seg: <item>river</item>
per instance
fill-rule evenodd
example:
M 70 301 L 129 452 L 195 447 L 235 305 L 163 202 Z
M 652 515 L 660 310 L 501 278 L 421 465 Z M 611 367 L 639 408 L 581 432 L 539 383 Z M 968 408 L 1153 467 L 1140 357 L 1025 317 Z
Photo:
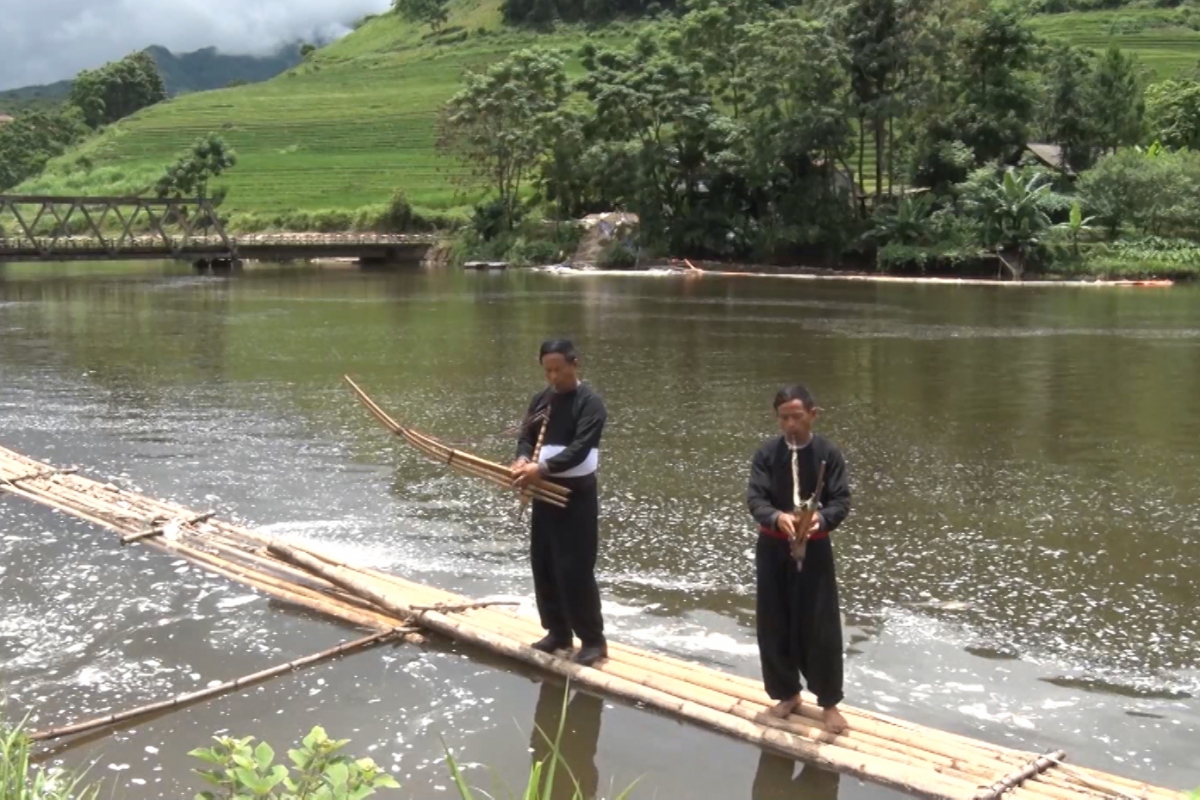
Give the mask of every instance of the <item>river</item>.
M 172 266 L 0 266 L 0 445 L 283 535 L 330 543 L 348 556 L 468 595 L 531 595 L 524 530 L 510 497 L 430 463 L 387 435 L 339 382 L 348 372 L 399 419 L 501 461 L 512 453 L 502 429 L 518 420 L 541 381 L 535 348 L 548 335 L 571 335 L 583 350 L 585 377 L 604 393 L 611 413 L 603 453 L 601 582 L 611 637 L 754 675 L 752 531 L 742 498 L 750 453 L 774 429 L 769 400 L 781 382 L 805 381 L 823 406 L 822 429 L 845 449 L 855 492 L 853 514 L 834 536 L 846 623 L 848 702 L 918 722 L 1032 750 L 1066 749 L 1071 760 L 1179 788 L 1200 786 L 1200 384 L 1200 290 L 957 287 L 797 281 L 778 278 L 674 278 L 293 270 L 201 278 Z M 8 716 L 42 727 L 143 704 L 305 655 L 357 635 L 334 623 L 283 606 L 147 548 L 121 548 L 112 534 L 10 497 L 0 497 L 0 681 Z M 316 723 L 394 772 L 403 799 L 453 795 L 441 743 L 463 760 L 475 785 L 523 787 L 534 723 L 553 727 L 564 688 L 513 666 L 436 643 L 374 650 L 53 750 L 50 762 L 83 766 L 120 798 L 189 797 L 201 788 L 186 753 L 217 733 L 265 737 L 281 753 Z M 608 797 L 636 780 L 635 798 L 872 798 L 895 793 L 790 763 L 719 735 L 614 701 L 574 693 L 566 749 L 576 775 Z

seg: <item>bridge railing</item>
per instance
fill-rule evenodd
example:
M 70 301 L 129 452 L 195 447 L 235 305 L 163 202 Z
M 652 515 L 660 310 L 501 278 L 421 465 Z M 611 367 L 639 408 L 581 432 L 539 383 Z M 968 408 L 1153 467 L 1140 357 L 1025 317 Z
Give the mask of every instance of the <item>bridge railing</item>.
M 213 237 L 220 242 L 221 251 L 233 255 L 236 251 L 210 201 L 204 198 L 93 197 L 34 195 L 0 195 L 0 249 L 18 252 L 33 250 L 46 259 L 58 251 L 80 249 L 85 245 L 113 256 L 154 246 L 174 255 L 198 247 L 206 249 L 213 247 Z
M 123 254 L 145 255 L 159 253 L 166 257 L 209 256 L 238 257 L 241 247 L 251 250 L 356 247 L 431 245 L 437 238 L 429 234 L 285 232 L 259 233 L 234 236 L 227 233 L 209 201 L 165 198 L 123 197 L 72 197 L 17 195 L 0 195 L 0 256 L 53 260 L 55 254 L 119 258 Z

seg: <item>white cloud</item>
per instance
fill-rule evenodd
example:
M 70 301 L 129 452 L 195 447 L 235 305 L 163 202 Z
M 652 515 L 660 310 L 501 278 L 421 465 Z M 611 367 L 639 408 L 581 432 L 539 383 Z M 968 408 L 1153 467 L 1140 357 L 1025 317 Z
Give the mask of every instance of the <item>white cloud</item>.
M 0 89 L 51 82 L 72 77 L 83 68 L 91 68 L 157 43 L 179 54 L 211 45 L 226 53 L 269 53 L 288 41 L 343 34 L 348 24 L 366 14 L 386 10 L 390 0 L 0 0 Z

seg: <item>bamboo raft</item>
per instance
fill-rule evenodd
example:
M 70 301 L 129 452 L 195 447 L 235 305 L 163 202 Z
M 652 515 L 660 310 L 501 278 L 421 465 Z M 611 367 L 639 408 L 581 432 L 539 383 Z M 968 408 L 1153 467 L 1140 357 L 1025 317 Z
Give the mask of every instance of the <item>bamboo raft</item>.
M 1184 793 L 1065 763 L 1062 751 L 1045 754 L 1016 750 L 925 727 L 843 705 L 850 730 L 837 736 L 824 731 L 814 699 L 806 694 L 804 704 L 786 720 L 771 719 L 765 712 L 771 703 L 756 680 L 615 642 L 609 643 L 609 658 L 590 668 L 526 646 L 544 633 L 535 619 L 361 565 L 346 563 L 324 548 L 293 543 L 219 520 L 213 512 L 199 512 L 80 476 L 75 469 L 61 469 L 0 447 L 0 492 L 23 498 L 116 532 L 122 545 L 135 543 L 164 551 L 271 597 L 364 629 L 412 638 L 412 629 L 478 647 L 568 679 L 588 689 L 682 718 L 774 752 L 920 796 L 953 800 L 995 800 L 1003 795 L 1023 800 L 1183 800 Z M 493 468 L 466 460 L 460 462 L 487 472 Z M 421 442 L 437 450 L 435 439 Z

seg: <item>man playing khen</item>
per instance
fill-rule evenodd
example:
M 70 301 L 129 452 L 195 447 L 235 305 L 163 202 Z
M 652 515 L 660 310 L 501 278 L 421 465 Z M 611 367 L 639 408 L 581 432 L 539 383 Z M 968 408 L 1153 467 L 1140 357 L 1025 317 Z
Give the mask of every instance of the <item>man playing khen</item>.
M 837 706 L 843 699 L 843 648 L 841 622 L 832 545 L 828 534 L 839 526 L 849 513 L 851 497 L 844 459 L 838 447 L 812 430 L 820 412 L 810 392 L 797 384 L 780 389 L 773 403 L 782 434 L 765 442 L 753 456 L 747 494 L 750 513 L 759 526 L 756 554 L 757 591 L 756 614 L 757 637 L 766 692 L 777 704 L 768 713 L 784 719 L 800 705 L 801 676 L 818 699 L 827 731 L 842 732 L 847 725 Z M 807 530 L 797 530 L 797 521 L 812 516 Z M 813 503 L 820 477 L 822 486 Z M 801 513 L 807 505 L 811 514 Z

